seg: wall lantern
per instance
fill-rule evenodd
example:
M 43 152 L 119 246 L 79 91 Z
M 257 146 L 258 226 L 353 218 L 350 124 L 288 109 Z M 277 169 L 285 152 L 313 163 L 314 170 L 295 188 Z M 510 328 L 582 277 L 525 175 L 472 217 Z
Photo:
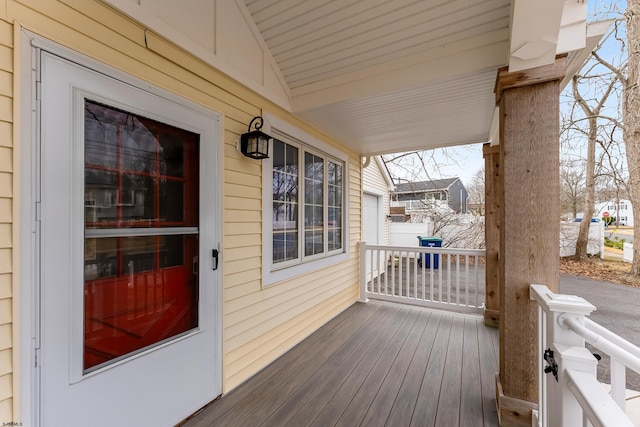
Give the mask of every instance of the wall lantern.
M 259 130 L 263 127 L 263 119 L 260 115 L 252 119 L 248 127 L 248 132 L 241 135 L 241 142 L 240 146 L 242 154 L 253 159 L 263 159 L 269 157 L 269 141 L 273 138 Z M 252 126 L 254 126 L 255 130 L 251 131 Z

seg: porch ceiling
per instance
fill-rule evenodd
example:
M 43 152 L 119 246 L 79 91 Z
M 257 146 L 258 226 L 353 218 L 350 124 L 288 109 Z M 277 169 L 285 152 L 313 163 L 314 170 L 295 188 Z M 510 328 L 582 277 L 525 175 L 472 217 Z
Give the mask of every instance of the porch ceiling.
M 244 0 L 246 5 L 289 87 L 293 111 L 320 129 L 365 155 L 433 148 L 442 146 L 484 142 L 490 139 L 495 100 L 493 92 L 497 68 L 509 64 L 517 70 L 551 63 L 557 54 L 584 48 L 586 5 L 573 1 L 542 0 L 528 4 L 526 0 L 398 0 L 393 2 L 385 0 Z

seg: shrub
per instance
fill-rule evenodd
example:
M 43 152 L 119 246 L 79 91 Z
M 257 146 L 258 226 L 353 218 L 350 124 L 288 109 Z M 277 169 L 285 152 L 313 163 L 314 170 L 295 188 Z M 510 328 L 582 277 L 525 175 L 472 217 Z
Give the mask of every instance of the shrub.
M 619 239 L 618 237 L 614 237 L 613 241 L 609 238 L 605 236 L 604 238 L 604 242 L 605 246 L 610 247 L 612 247 L 618 249 L 623 250 L 625 241 L 625 239 Z

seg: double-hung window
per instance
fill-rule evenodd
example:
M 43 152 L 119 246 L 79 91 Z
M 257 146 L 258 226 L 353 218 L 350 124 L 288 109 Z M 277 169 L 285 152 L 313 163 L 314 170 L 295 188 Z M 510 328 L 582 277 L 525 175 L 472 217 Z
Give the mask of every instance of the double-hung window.
M 277 278 L 285 278 L 290 275 L 298 274 L 306 269 L 320 268 L 330 262 L 338 261 L 341 255 L 345 254 L 345 220 L 346 156 L 316 140 L 313 145 L 271 128 L 271 133 L 274 138 L 271 155 L 271 184 L 270 207 L 271 218 L 265 216 L 265 222 L 270 228 L 266 234 L 271 236 L 271 253 L 265 252 L 266 269 L 267 276 L 275 271 Z M 270 242 L 264 242 L 265 250 Z M 273 278 L 267 284 L 277 280 Z

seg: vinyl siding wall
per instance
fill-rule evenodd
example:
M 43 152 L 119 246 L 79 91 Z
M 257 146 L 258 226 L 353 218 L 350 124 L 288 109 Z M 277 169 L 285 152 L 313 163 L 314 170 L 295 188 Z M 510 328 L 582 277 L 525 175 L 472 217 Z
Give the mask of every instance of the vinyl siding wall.
M 12 118 L 13 22 L 63 45 L 223 114 L 224 165 L 223 180 L 224 231 L 222 236 L 223 300 L 223 391 L 228 391 L 249 377 L 338 313 L 356 301 L 358 291 L 358 268 L 356 244 L 360 237 L 361 174 L 359 156 L 347 151 L 349 158 L 349 260 L 324 270 L 312 272 L 262 289 L 261 283 L 262 231 L 262 162 L 246 159 L 236 151 L 236 141 L 254 116 L 267 112 L 277 116 L 320 140 L 342 149 L 339 144 L 277 106 L 158 36 L 100 2 L 91 0 L 26 0 L 22 1 L 0 0 L 0 29 L 0 421 L 10 421 L 17 403 L 11 400 L 16 390 L 12 376 L 17 361 L 12 360 L 12 336 L 20 333 L 12 327 L 12 290 L 21 286 L 17 279 L 12 277 L 12 229 L 18 229 L 12 222 L 13 169 L 12 138 Z
M 370 163 L 367 167 L 363 169 L 363 190 L 372 194 L 382 195 L 383 205 L 383 219 L 390 213 L 389 205 L 391 187 L 389 189 L 389 184 L 385 178 L 379 164 L 373 157 Z M 383 221 L 383 234 L 381 244 L 389 244 L 389 221 L 385 219 Z
M 12 283 L 13 261 L 13 199 L 14 195 L 13 184 L 13 169 L 14 159 L 12 135 L 13 109 L 13 26 L 4 21 L 5 11 L 4 2 L 0 1 L 0 38 L 0 421 L 12 420 L 13 410 L 13 384 L 14 378 L 13 353 L 13 297 Z

